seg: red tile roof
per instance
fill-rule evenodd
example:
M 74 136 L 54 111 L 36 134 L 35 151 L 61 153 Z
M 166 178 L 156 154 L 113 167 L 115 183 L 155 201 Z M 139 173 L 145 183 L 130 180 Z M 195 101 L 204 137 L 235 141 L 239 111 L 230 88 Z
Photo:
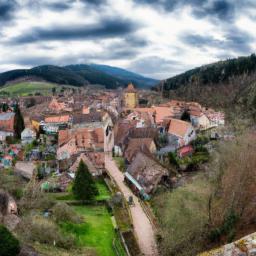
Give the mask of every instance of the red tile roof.
M 175 135 L 182 138 L 184 137 L 188 130 L 191 126 L 192 125 L 188 122 L 183 121 L 181 120 L 175 119 L 171 119 L 169 127 L 168 133 Z
M 69 115 L 61 115 L 59 116 L 53 116 L 45 117 L 45 122 L 48 123 L 67 123 L 69 121 L 70 117 Z

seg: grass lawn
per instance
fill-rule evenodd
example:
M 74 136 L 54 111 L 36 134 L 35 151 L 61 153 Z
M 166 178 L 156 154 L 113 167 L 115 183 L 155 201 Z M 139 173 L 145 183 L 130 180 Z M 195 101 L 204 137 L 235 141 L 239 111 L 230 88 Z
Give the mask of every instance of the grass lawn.
M 22 82 L 10 85 L 9 85 L 0 89 L 0 93 L 2 92 L 6 92 L 12 95 L 15 95 L 26 96 L 30 94 L 34 94 L 34 93 L 38 92 L 44 95 L 51 93 L 52 88 L 57 87 L 57 85 L 49 83 L 43 82 Z
M 111 217 L 107 210 L 105 206 L 99 205 L 101 206 L 72 206 L 76 212 L 84 217 L 85 221 L 84 223 L 80 224 L 63 223 L 61 226 L 64 232 L 72 233 L 75 235 L 77 244 L 80 246 L 90 247 L 95 248 L 99 256 L 114 256 L 115 254 L 112 247 L 112 243 L 114 236 L 114 231 L 111 220 Z
M 125 171 L 125 159 L 122 157 L 113 157 L 113 158 L 115 161 L 119 169 L 123 172 Z

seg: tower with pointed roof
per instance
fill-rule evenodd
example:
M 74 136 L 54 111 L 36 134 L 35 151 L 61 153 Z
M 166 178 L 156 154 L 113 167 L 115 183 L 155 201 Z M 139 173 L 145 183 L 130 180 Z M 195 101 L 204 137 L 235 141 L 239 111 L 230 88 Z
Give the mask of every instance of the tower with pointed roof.
M 131 109 L 136 108 L 138 100 L 137 91 L 132 83 L 130 83 L 124 91 L 124 107 L 127 108 Z

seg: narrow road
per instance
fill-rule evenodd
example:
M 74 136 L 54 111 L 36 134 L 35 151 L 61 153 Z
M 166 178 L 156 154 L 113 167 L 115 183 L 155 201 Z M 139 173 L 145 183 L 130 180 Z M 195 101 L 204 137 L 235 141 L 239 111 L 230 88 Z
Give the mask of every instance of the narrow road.
M 135 205 L 130 207 L 134 229 L 136 235 L 138 239 L 138 243 L 141 251 L 145 256 L 157 256 L 158 254 L 153 228 L 147 216 L 143 210 L 140 204 L 138 199 L 126 185 L 124 182 L 124 176 L 122 172 L 118 168 L 114 160 L 109 155 L 105 155 L 105 166 L 109 173 L 115 181 L 124 195 L 127 201 L 129 196 L 133 196 Z

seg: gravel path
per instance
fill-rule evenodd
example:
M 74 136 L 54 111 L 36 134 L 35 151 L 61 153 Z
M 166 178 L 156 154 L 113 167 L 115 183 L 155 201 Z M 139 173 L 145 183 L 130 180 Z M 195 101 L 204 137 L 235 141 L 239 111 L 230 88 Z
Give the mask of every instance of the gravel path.
M 122 172 L 118 168 L 115 162 L 110 155 L 105 155 L 105 166 L 109 173 L 116 182 L 122 192 L 128 201 L 129 196 L 133 196 L 134 201 L 135 205 L 130 207 L 135 234 L 138 240 L 138 243 L 142 253 L 146 256 L 158 256 L 157 248 L 153 228 L 148 218 L 140 204 L 138 199 L 126 185 L 124 182 L 124 176 Z

